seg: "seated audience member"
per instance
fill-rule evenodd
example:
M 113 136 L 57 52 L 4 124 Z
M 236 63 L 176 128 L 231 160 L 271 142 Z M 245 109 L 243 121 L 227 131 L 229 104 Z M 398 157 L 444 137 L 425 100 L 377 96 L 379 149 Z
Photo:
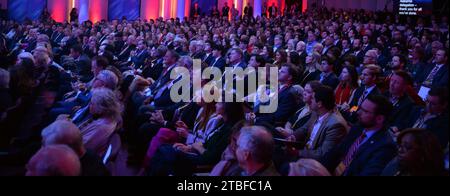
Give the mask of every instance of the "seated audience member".
M 319 77 L 320 77 L 321 71 L 319 70 L 321 61 L 321 57 L 320 54 L 316 53 L 312 53 L 312 54 L 307 55 L 305 60 L 306 62 L 305 70 L 304 71 L 301 78 L 299 79 L 300 83 L 301 86 L 305 86 L 308 82 L 315 80 Z
M 393 74 L 390 80 L 389 91 L 385 95 L 390 101 L 393 107 L 392 112 L 390 116 L 389 123 L 391 127 L 402 127 L 407 123 L 410 112 L 414 105 L 413 100 L 407 95 L 406 90 L 407 86 L 412 83 L 412 79 L 410 75 L 403 71 L 397 71 L 393 73 Z
M 323 157 L 320 161 L 329 171 L 335 175 L 354 176 L 375 176 L 380 174 L 386 165 L 395 155 L 396 146 L 386 129 L 386 123 L 391 112 L 392 107 L 389 101 L 385 97 L 378 95 L 370 95 L 361 105 L 358 110 L 359 124 L 352 127 L 349 133 L 338 146 L 323 156 Z
M 448 79 L 449 75 L 448 70 L 448 62 L 447 64 L 448 57 L 448 53 L 445 49 L 440 49 L 439 51 L 438 49 L 434 58 L 434 62 L 432 66 L 427 66 L 427 69 L 424 69 L 422 73 L 418 76 L 417 85 L 418 87 L 423 86 L 431 88 L 432 87 L 443 87 L 448 85 Z
M 223 153 L 222 152 L 222 157 L 220 162 L 216 164 L 212 170 L 209 175 L 212 176 L 233 176 L 237 175 L 242 171 L 239 166 L 236 156 L 237 142 L 242 128 L 246 125 L 246 121 L 242 121 L 238 123 L 232 128 L 232 131 L 230 143 Z
M 322 72 L 318 78 L 315 78 L 318 80 L 324 85 L 331 87 L 334 91 L 335 90 L 339 83 L 339 80 L 335 73 L 333 71 L 334 63 L 334 59 L 330 58 L 332 57 L 324 56 L 321 61 L 321 68 Z
M 231 134 L 231 128 L 238 122 L 244 119 L 243 105 L 240 103 L 224 103 L 220 102 L 216 104 L 216 113 L 221 116 L 223 120 L 223 124 L 211 132 L 211 134 L 206 137 L 204 142 L 198 142 L 191 145 L 180 144 L 168 145 L 164 145 L 159 148 L 152 159 L 150 168 L 148 174 L 151 175 L 175 175 L 188 176 L 193 174 L 195 166 L 201 166 L 215 164 L 220 161 L 220 157 L 221 155 L 228 145 Z
M 347 66 L 347 65 L 342 68 L 342 71 L 340 77 L 339 76 L 340 81 L 335 91 L 336 104 L 339 109 L 342 105 L 348 105 L 351 100 L 351 99 L 354 94 L 355 90 L 359 87 L 358 82 L 358 75 L 355 68 L 352 66 Z
M 81 168 L 79 159 L 76 153 L 72 149 L 65 145 L 51 145 L 42 148 L 31 158 L 27 165 L 27 176 L 79 176 L 81 173 Z
M 417 106 L 412 109 L 410 113 L 408 123 L 406 126 L 397 128 L 400 130 L 407 128 L 422 128 L 428 130 L 436 135 L 442 148 L 447 148 L 449 141 L 449 129 L 448 122 L 449 118 L 448 109 L 448 89 L 445 87 L 440 87 L 436 88 L 432 88 L 428 93 L 425 107 Z M 394 130 L 396 134 L 401 133 L 397 130 Z
M 361 81 L 361 86 L 355 90 L 355 92 L 349 104 L 345 104 L 341 105 L 341 111 L 346 120 L 351 123 L 355 123 L 357 119 L 356 112 L 365 99 L 366 99 L 371 95 L 379 95 L 380 91 L 376 85 L 377 80 L 379 75 L 381 71 L 380 67 L 373 65 L 367 65 L 363 70 L 361 76 L 360 75 Z
M 276 170 L 272 161 L 272 153 L 274 149 L 274 142 L 271 134 L 263 127 L 257 126 L 251 127 L 246 127 L 242 129 L 237 143 L 236 153 L 236 157 L 243 172 L 239 175 L 244 176 L 278 176 L 280 175 Z
M 304 106 L 295 113 L 295 115 L 291 116 L 288 122 L 287 121 L 284 127 L 277 127 L 276 129 L 279 133 L 279 134 L 285 138 L 286 138 L 290 135 L 293 134 L 294 130 L 295 130 L 301 127 L 307 123 L 311 117 L 311 104 L 313 97 L 314 90 L 321 86 L 320 82 L 316 81 L 312 81 L 307 83 L 303 92 L 303 97 L 302 95 Z
M 335 112 L 335 100 L 333 90 L 327 86 L 320 86 L 314 90 L 311 103 L 311 109 L 313 113 L 312 117 L 306 125 L 294 131 L 293 135 L 288 138 L 289 140 L 298 141 L 305 145 L 303 149 L 300 149 L 299 154 L 300 158 L 309 158 L 319 160 L 328 152 L 340 143 L 347 133 L 347 126 L 346 122 L 338 112 Z
M 386 166 L 381 175 L 386 176 L 439 176 L 448 175 L 448 173 L 444 167 L 444 153 L 436 136 L 427 130 L 423 129 L 404 129 L 399 135 L 397 140 L 398 148 L 398 155 Z
M 56 145 L 60 144 L 69 146 L 79 156 L 81 167 L 81 176 L 110 176 L 109 172 L 103 164 L 101 159 L 95 154 L 91 151 L 86 149 L 83 144 L 81 134 L 79 129 L 74 124 L 67 120 L 57 120 L 42 131 L 42 146 L 47 146 Z
M 89 114 L 92 116 L 81 122 L 78 126 L 83 138 L 83 143 L 87 149 L 92 150 L 97 156 L 103 157 L 104 154 L 109 144 L 110 137 L 121 125 L 122 118 L 121 117 L 122 106 L 121 105 L 113 91 L 105 88 L 93 89 L 91 101 L 89 105 Z
M 279 84 L 278 93 L 278 97 L 276 97 L 278 101 L 278 107 L 274 113 L 259 113 L 260 105 L 268 104 L 268 102 L 258 104 L 257 102 L 254 108 L 254 112 L 256 115 L 255 124 L 258 124 L 260 122 L 267 122 L 276 126 L 281 126 L 285 124 L 288 120 L 291 115 L 296 111 L 297 105 L 295 100 L 295 96 L 292 90 L 292 86 L 297 80 L 299 72 L 297 67 L 292 64 L 284 64 L 279 71 L 278 75 Z
M 331 176 L 331 175 L 326 168 L 317 161 L 313 159 L 301 159 L 296 162 L 293 162 L 289 164 L 290 167 L 288 176 Z
M 194 122 L 190 123 L 188 122 L 189 126 L 184 122 L 180 119 L 174 123 L 171 127 L 167 127 L 168 123 L 167 122 L 165 128 L 161 128 L 152 139 L 149 146 L 145 159 L 145 165 L 147 167 L 159 146 L 165 144 L 169 144 L 182 143 L 187 145 L 191 145 L 198 142 L 204 142 L 205 138 L 210 134 L 214 134 L 210 131 L 218 130 L 216 128 L 222 125 L 222 119 L 220 115 L 217 115 L 215 106 L 215 102 L 207 103 L 203 101 L 199 103 L 195 103 L 199 108 L 196 115 Z M 161 119 L 157 114 L 153 114 L 151 118 L 152 120 L 156 120 Z

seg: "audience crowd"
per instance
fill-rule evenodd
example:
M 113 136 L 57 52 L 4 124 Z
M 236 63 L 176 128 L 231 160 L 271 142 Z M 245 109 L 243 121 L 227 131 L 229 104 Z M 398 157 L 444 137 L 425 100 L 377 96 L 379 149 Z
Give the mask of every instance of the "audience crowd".
M 2 20 L 0 28 L 0 175 L 106 176 L 115 175 L 118 164 L 140 170 L 136 175 L 164 176 L 171 175 L 187 176 L 205 174 L 216 176 L 305 176 L 448 175 L 449 118 L 448 107 L 448 59 L 449 37 L 447 16 L 400 16 L 388 11 L 342 10 L 311 8 L 303 13 L 293 8 L 282 13 L 272 5 L 263 16 L 253 17 L 253 9 L 249 6 L 242 15 L 226 5 L 220 12 L 216 7 L 210 15 L 196 13 L 190 18 L 143 20 L 83 21 L 79 23 L 74 15 L 70 22 L 58 23 L 45 15 L 34 21 L 19 22 Z M 271 80 L 257 89 L 279 89 L 274 98 L 279 102 L 274 113 L 263 113 L 258 109 L 268 103 L 258 101 L 228 102 L 218 99 L 211 102 L 205 99 L 200 92 L 192 92 L 194 84 L 190 82 L 191 100 L 176 101 L 171 98 L 171 91 L 183 77 L 170 75 L 178 67 L 188 68 L 192 77 L 195 59 L 201 60 L 201 68 L 214 67 L 224 72 L 227 68 L 278 68 L 278 86 L 271 86 Z M 233 76 L 232 84 L 252 82 L 248 76 Z M 201 84 L 215 92 L 219 91 L 209 79 L 202 79 Z M 245 88 L 244 96 L 259 95 L 259 91 Z M 127 154 L 125 160 L 117 158 L 122 153 Z

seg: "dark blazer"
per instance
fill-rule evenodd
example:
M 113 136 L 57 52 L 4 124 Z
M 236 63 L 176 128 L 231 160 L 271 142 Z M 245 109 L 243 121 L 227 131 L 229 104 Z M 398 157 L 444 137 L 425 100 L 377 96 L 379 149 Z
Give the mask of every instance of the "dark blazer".
M 316 80 L 317 77 L 320 77 L 320 73 L 322 73 L 318 70 L 315 71 L 311 73 L 310 73 L 307 71 L 303 73 L 303 75 L 299 81 L 299 82 L 301 86 L 305 86 L 308 82 L 315 80 Z
M 258 106 L 254 108 L 254 111 L 257 117 L 256 118 L 256 124 L 264 122 L 271 124 L 275 126 L 282 126 L 286 123 L 290 116 L 291 116 L 295 113 L 297 109 L 296 98 L 294 94 L 293 93 L 292 87 L 288 87 L 278 93 L 278 100 L 274 100 L 274 101 L 278 101 L 278 106 L 277 110 L 273 113 L 259 113 L 259 108 Z M 268 103 L 263 103 L 260 105 L 268 105 Z
M 343 175 L 354 176 L 379 176 L 385 167 L 395 156 L 397 150 L 396 145 L 385 128 L 373 134 L 368 140 L 359 147 L 352 161 Z M 359 126 L 353 126 L 349 133 L 344 139 L 341 144 L 325 155 L 320 161 L 330 172 L 333 172 L 339 164 L 345 157 L 347 153 L 357 138 L 361 136 L 363 128 Z
M 127 61 L 130 56 L 131 51 L 134 50 L 135 50 L 136 46 L 135 45 L 131 45 L 129 46 L 124 46 L 121 51 L 120 51 L 118 55 L 118 59 L 120 62 L 124 62 Z
M 393 104 L 393 109 L 390 116 L 389 122 L 389 126 L 404 127 L 408 122 L 408 117 L 410 112 L 414 105 L 414 104 L 413 100 L 406 94 L 400 98 L 398 102 L 394 105 Z M 389 98 L 391 94 L 387 93 L 384 95 Z
M 338 86 L 339 82 L 340 82 L 338 76 L 337 78 L 336 74 L 332 73 L 330 74 L 324 78 L 321 82 L 322 84 L 330 87 L 334 90 Z M 321 77 L 320 74 L 319 74 L 316 79 L 319 80 L 320 80 Z
M 146 64 L 142 71 L 142 75 L 146 78 L 150 77 L 151 78 L 155 80 L 159 78 L 161 76 L 163 69 L 163 59 L 161 58 L 159 59 L 157 59 L 151 62 Z
M 223 72 L 226 65 L 226 61 L 224 57 L 220 57 L 217 61 L 215 60 L 217 59 L 213 58 L 209 65 L 209 66 L 213 67 L 217 67 L 218 68 Z
M 425 128 L 430 131 L 434 133 L 437 137 L 440 143 L 442 148 L 444 148 L 448 145 L 449 139 L 449 126 L 448 124 L 449 116 L 448 112 L 446 112 L 439 115 L 434 118 L 428 119 L 425 123 Z M 408 124 L 405 126 L 398 129 L 401 129 L 407 128 L 409 127 L 413 127 L 416 122 L 424 112 L 424 108 L 419 106 L 415 106 L 417 107 L 412 108 L 408 119 Z
M 338 113 L 331 113 L 323 120 L 319 129 L 312 144 L 309 148 L 305 148 L 299 152 L 301 158 L 310 158 L 318 160 L 322 158 L 325 154 L 338 145 L 346 135 L 348 130 L 345 119 Z M 298 140 L 296 140 L 306 144 L 310 138 L 309 138 L 313 129 L 315 123 L 318 118 L 317 114 L 314 112 L 311 118 L 305 126 L 299 129 L 295 130 L 294 134 Z
M 443 87 L 448 85 L 448 74 L 449 76 L 448 69 L 448 65 L 443 65 L 434 76 L 433 80 L 432 81 L 431 87 Z M 426 66 L 423 71 L 421 75 L 420 72 L 417 77 L 418 77 L 418 81 L 420 85 L 421 84 L 424 82 L 435 66 L 435 65 L 431 66 Z
M 358 106 L 358 102 L 360 98 L 363 94 L 365 90 L 365 87 L 363 86 L 359 87 L 355 90 L 355 92 L 353 98 L 350 102 L 350 107 L 357 106 Z M 377 86 L 368 94 L 366 98 L 371 95 L 380 95 L 381 93 Z
M 147 50 L 143 50 L 145 51 L 140 52 L 135 56 L 131 57 L 131 61 L 135 64 L 134 65 L 135 68 L 139 68 L 144 65 L 146 59 L 150 56 Z

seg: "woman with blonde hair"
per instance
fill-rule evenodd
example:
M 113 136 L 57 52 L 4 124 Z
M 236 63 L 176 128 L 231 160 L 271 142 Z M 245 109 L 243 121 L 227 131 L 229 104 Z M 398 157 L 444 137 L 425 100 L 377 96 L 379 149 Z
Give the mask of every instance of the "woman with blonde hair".
M 79 127 L 83 138 L 83 142 L 86 148 L 91 150 L 95 152 L 98 156 L 102 157 L 104 154 L 109 144 L 110 136 L 114 133 L 117 128 L 121 126 L 122 119 L 121 115 L 122 109 L 120 102 L 117 98 L 115 93 L 111 90 L 106 88 L 97 88 L 92 90 L 92 96 L 91 100 L 89 104 L 89 112 L 92 118 L 89 118 L 80 124 Z
M 321 71 L 320 70 L 321 55 L 319 53 L 315 52 L 311 53 L 313 54 L 309 54 L 306 58 L 306 63 L 305 70 L 302 77 L 301 76 L 300 84 L 301 86 L 305 86 L 308 82 L 319 79 Z

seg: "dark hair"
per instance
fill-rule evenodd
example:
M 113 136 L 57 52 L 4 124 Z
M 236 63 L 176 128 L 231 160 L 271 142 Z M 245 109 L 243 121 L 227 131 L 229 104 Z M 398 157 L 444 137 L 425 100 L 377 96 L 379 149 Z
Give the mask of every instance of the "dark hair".
M 260 55 L 254 54 L 252 55 L 251 56 L 251 57 L 255 57 L 256 62 L 261 66 L 258 67 L 264 67 L 266 63 L 266 60 Z
M 83 51 L 83 50 L 81 45 L 77 44 L 74 45 L 70 47 L 73 51 L 80 53 L 81 55 Z
M 406 65 L 407 61 L 406 57 L 404 55 L 399 54 L 392 56 L 395 57 L 395 56 L 399 57 L 400 63 L 404 63 L 402 64 Z
M 385 97 L 381 95 L 369 95 L 367 99 L 376 105 L 375 114 L 376 115 L 381 115 L 385 117 L 385 121 L 386 123 L 387 119 L 391 113 L 393 107 L 390 101 Z
M 428 93 L 431 96 L 436 96 L 438 97 L 441 104 L 449 103 L 448 102 L 448 91 L 447 87 L 434 87 L 433 89 L 432 87 Z
M 91 60 L 96 62 L 98 67 L 102 67 L 102 69 L 105 69 L 109 64 L 109 62 L 107 58 L 103 56 L 96 56 Z
M 431 132 L 425 129 L 414 129 L 406 129 L 401 132 L 398 137 L 397 142 L 400 145 L 403 138 L 407 135 L 412 135 L 414 142 L 419 146 L 415 151 L 418 157 L 422 158 L 418 160 L 414 160 L 414 163 L 400 162 L 399 166 L 401 170 L 406 170 L 409 174 L 414 175 L 419 175 L 421 176 L 426 175 L 430 175 L 434 176 L 439 175 L 444 175 L 445 171 L 444 162 L 444 154 L 441 146 L 437 137 Z M 415 165 L 412 168 L 411 165 Z M 419 166 L 420 168 L 416 167 Z
M 341 69 L 347 69 L 347 71 L 348 71 L 351 78 L 350 84 L 352 88 L 357 88 L 358 86 L 358 74 L 356 68 L 353 66 L 346 65 Z
M 335 99 L 334 92 L 332 88 L 324 85 L 320 85 L 315 89 L 313 89 L 314 93 L 314 97 L 317 103 L 318 102 L 322 102 L 322 104 L 327 110 L 331 110 L 334 109 L 335 105 Z
M 308 85 L 310 85 L 311 89 L 312 87 L 313 92 L 319 87 L 323 85 L 319 82 L 321 81 L 316 80 L 312 80 L 312 81 L 307 82 L 305 86 Z
M 332 57 L 328 55 L 322 55 L 321 60 L 322 61 L 328 62 L 326 63 L 329 65 L 335 66 L 334 65 L 335 59 Z
M 171 57 L 175 58 L 175 61 L 178 61 L 180 59 L 180 55 L 174 50 L 168 50 L 166 51 L 170 53 Z
M 292 81 L 290 82 L 295 83 L 297 81 L 300 76 L 300 71 L 298 67 L 291 63 L 285 63 L 280 67 L 287 67 L 288 69 L 289 75 L 292 77 Z
M 402 70 L 397 70 L 399 71 L 395 71 L 394 74 L 395 75 L 396 75 L 402 78 L 407 85 L 412 85 L 413 83 L 413 79 L 411 75 L 407 72 Z

